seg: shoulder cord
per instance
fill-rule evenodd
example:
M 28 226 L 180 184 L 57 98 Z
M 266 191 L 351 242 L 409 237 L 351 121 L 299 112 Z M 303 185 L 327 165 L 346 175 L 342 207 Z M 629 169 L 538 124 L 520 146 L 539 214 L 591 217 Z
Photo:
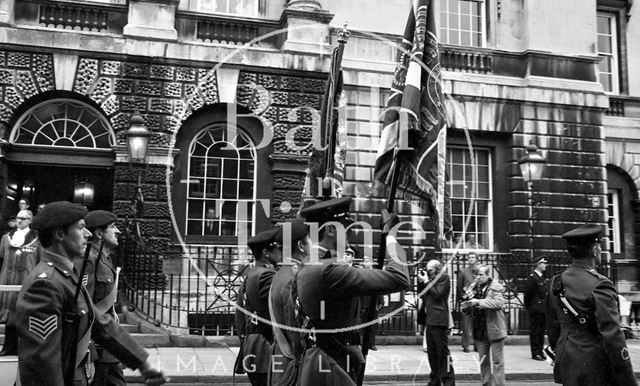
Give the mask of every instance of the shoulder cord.
M 309 340 L 311 345 L 310 347 L 316 347 L 317 339 L 315 329 L 311 320 L 309 316 L 305 312 L 302 305 L 299 295 L 297 287 L 297 275 L 299 271 L 298 269 L 294 274 L 293 281 L 292 279 L 291 294 L 293 300 L 294 298 L 294 313 L 300 327 L 301 328 L 309 330 L 309 332 L 303 334 L 304 337 L 302 341 L 303 347 L 306 349 L 307 340 Z

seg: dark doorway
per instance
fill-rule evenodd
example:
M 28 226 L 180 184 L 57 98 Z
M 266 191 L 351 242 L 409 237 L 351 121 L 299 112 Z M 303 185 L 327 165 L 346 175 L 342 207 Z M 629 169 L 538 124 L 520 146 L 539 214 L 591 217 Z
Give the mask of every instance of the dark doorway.
M 18 201 L 26 196 L 30 201 L 30 209 L 36 214 L 38 205 L 61 200 L 74 201 L 74 187 L 76 183 L 85 182 L 92 184 L 94 188 L 93 203 L 85 203 L 89 210 L 101 209 L 112 210 L 114 185 L 113 168 L 97 167 L 71 167 L 63 166 L 10 163 L 8 167 L 8 178 L 5 208 L 6 214 L 13 215 L 18 211 Z

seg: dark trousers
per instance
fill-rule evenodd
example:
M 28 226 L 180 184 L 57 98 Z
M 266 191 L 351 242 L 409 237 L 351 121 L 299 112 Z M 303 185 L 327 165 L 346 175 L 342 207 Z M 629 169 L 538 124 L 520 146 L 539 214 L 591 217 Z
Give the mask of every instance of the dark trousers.
M 5 328 L 5 332 L 4 343 L 2 350 L 8 355 L 17 355 L 18 351 L 18 340 L 17 331 L 15 325 L 11 321 L 7 321 Z
M 94 386 L 126 386 L 126 382 L 123 374 L 122 367 L 121 363 L 109 363 L 95 362 L 95 373 L 93 381 L 91 385 Z
M 447 336 L 448 327 L 444 326 L 432 326 L 426 325 L 427 350 L 429 362 L 431 370 L 430 377 L 430 381 L 428 385 L 433 386 L 446 385 L 455 385 L 455 376 L 448 346 L 448 334 Z
M 469 350 L 469 346 L 473 343 L 475 347 L 472 331 L 473 331 L 473 323 L 472 316 L 466 313 L 462 313 L 461 321 L 462 339 L 462 347 Z
M 268 373 L 247 372 L 247 375 L 252 386 L 265 386 L 269 383 L 267 383 L 268 377 Z
M 529 327 L 530 327 L 529 331 L 531 352 L 532 357 L 539 355 L 543 356 L 543 352 L 545 329 L 545 314 L 539 313 L 529 313 L 530 320 Z

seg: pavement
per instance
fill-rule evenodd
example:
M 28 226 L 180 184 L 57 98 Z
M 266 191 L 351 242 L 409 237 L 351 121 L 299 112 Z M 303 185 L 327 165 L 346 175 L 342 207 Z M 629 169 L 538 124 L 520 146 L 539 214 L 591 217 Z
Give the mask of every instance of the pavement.
M 238 351 L 238 347 L 159 347 L 149 349 L 151 362 L 164 371 L 170 378 L 170 385 L 203 385 L 207 384 L 232 385 L 234 381 L 232 373 L 233 365 Z M 398 386 L 405 385 L 424 384 L 428 382 L 429 367 L 427 354 L 423 352 L 421 346 L 391 345 L 393 346 L 378 346 L 378 351 L 370 351 L 365 374 L 365 385 L 391 385 Z M 531 360 L 529 345 L 504 345 L 506 374 L 508 385 L 553 384 L 552 368 L 547 362 Z M 473 385 L 480 383 L 478 355 L 474 352 L 464 353 L 459 346 L 450 346 L 457 383 Z M 18 358 L 14 357 L 0 357 L 0 385 L 9 385 L 14 376 Z M 640 341 L 636 340 L 627 341 L 636 376 L 640 379 Z M 140 385 L 142 380 L 138 373 L 131 370 L 124 370 L 129 385 Z M 246 375 L 236 376 L 236 385 L 249 385 Z

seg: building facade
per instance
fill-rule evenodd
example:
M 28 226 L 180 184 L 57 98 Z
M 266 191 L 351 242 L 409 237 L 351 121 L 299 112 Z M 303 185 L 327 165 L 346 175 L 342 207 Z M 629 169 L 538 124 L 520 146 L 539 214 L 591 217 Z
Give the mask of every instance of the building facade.
M 151 319 L 183 333 L 228 333 L 230 305 L 247 258 L 242 239 L 295 215 L 302 193 L 307 162 L 338 31 L 347 20 L 352 33 L 342 62 L 348 109 L 348 140 L 345 193 L 355 197 L 354 211 L 375 228 L 384 199 L 371 196 L 372 176 L 382 115 L 411 1 L 353 0 L 87 0 L 83 1 L 5 0 L 0 5 L 0 185 L 2 218 L 15 214 L 19 198 L 28 197 L 32 207 L 59 199 L 83 201 L 90 209 L 112 209 L 131 229 L 138 225 L 145 245 L 129 245 L 124 263 L 129 294 L 139 310 Z M 608 226 L 607 256 L 613 260 L 619 291 L 634 300 L 638 284 L 640 153 L 640 74 L 633 71 L 640 62 L 640 25 L 630 0 L 508 2 L 500 0 L 434 0 L 449 118 L 447 171 L 454 235 L 460 243 L 442 251 L 445 257 L 460 252 L 449 264 L 454 272 L 470 251 L 480 254 L 496 267 L 496 275 L 508 283 L 515 309 L 510 317 L 515 326 L 521 318 L 517 280 L 531 268 L 527 265 L 531 248 L 560 267 L 568 262 L 561 233 L 584 222 Z M 426 235 L 407 231 L 404 242 L 417 257 L 433 253 L 433 236 L 427 214 L 409 203 L 399 202 L 397 211 L 426 229 Z M 138 112 L 152 134 L 145 164 L 130 163 L 124 134 Z M 541 181 L 534 182 L 532 207 L 518 163 L 533 142 L 548 161 Z M 385 324 L 386 332 L 396 333 L 414 330 L 411 310 Z M 139 193 L 144 199 L 143 217 L 133 222 L 132 198 Z M 389 308 L 415 302 L 413 293 L 386 299 Z M 367 242 L 361 231 L 358 244 Z

